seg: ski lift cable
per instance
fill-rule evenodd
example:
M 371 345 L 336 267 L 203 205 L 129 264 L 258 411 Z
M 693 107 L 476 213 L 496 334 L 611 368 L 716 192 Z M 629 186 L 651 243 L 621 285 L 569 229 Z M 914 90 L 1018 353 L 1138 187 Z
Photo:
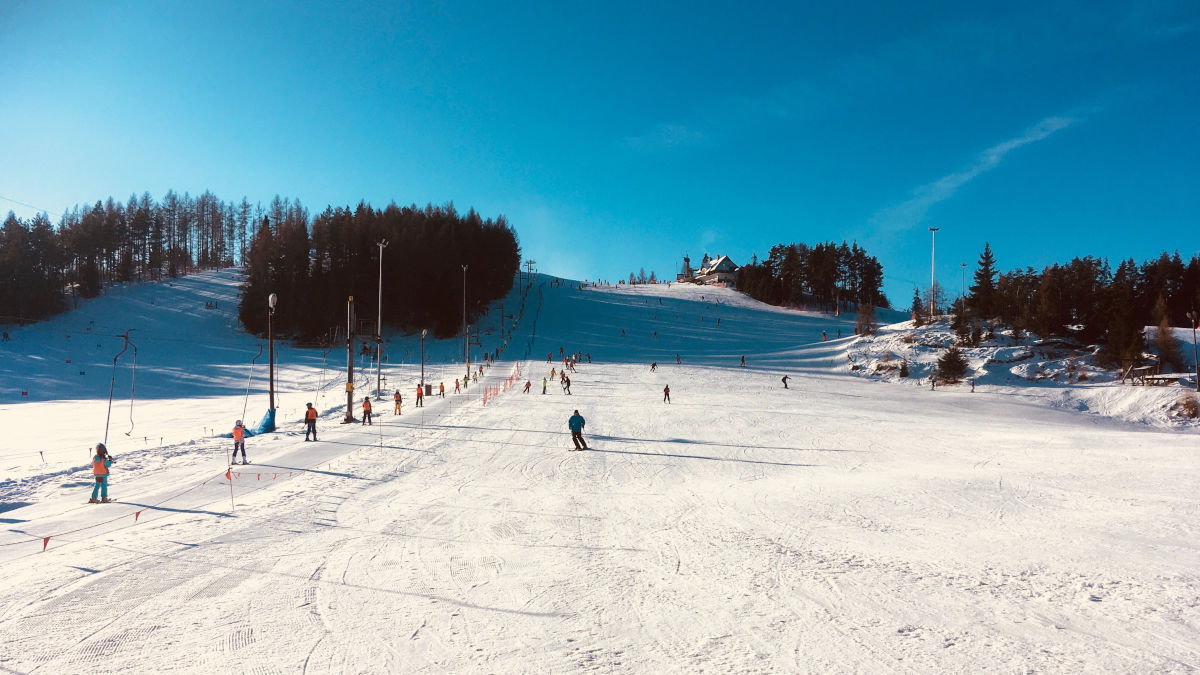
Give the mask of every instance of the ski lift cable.
M 123 338 L 124 342 L 123 348 L 113 358 L 113 368 L 110 380 L 110 391 L 106 417 L 106 421 L 104 437 L 104 444 L 107 445 L 108 439 L 108 434 L 111 417 L 111 410 L 115 385 L 115 379 L 117 364 L 119 359 L 128 349 L 130 345 L 129 334 L 133 329 L 128 329 L 125 334 L 114 336 Z
M 137 358 L 138 350 L 136 344 L 130 343 L 134 350 L 133 363 L 133 367 L 131 377 L 130 413 L 129 417 L 131 425 L 130 429 L 124 434 L 127 436 L 131 436 L 134 426 L 133 410 L 135 390 L 137 365 Z
M 254 369 L 257 358 L 261 357 L 263 350 L 261 342 L 258 346 L 258 352 L 251 362 L 251 365 L 247 381 L 246 391 L 244 401 L 243 412 L 241 417 L 244 421 L 248 403 L 248 395 Z

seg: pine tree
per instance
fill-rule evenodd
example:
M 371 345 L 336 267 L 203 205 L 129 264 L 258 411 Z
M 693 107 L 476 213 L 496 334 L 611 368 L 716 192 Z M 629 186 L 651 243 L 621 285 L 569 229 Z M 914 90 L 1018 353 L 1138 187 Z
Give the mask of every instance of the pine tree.
M 972 310 L 978 315 L 985 318 L 992 317 L 996 311 L 995 260 L 990 248 L 990 243 L 985 243 L 985 247 L 979 258 L 978 267 L 974 274 L 974 284 L 970 288 L 970 294 L 968 302 Z
M 914 321 L 914 325 L 918 327 L 922 326 L 924 322 L 924 306 L 918 289 L 914 288 L 914 295 L 911 308 L 912 321 Z
M 1169 319 L 1166 299 L 1160 294 L 1152 311 L 1152 316 L 1159 318 L 1155 338 L 1155 344 L 1162 363 L 1170 367 L 1172 372 L 1180 372 L 1183 367 L 1183 358 L 1177 342 L 1172 332 Z
M 868 303 L 859 303 L 856 320 L 857 331 L 859 335 L 870 335 L 875 331 L 874 318 L 874 307 Z
M 947 351 L 937 362 L 940 379 L 952 383 L 956 383 L 966 375 L 968 367 L 968 363 L 965 357 L 957 346 L 952 346 Z

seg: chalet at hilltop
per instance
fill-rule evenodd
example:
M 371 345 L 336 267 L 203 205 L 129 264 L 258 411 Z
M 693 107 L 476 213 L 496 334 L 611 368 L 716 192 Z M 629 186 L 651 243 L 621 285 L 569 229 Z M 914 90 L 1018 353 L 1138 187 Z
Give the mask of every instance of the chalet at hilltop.
M 691 269 L 690 258 L 685 254 L 680 272 L 676 277 L 676 282 L 687 282 L 726 287 L 732 287 L 736 280 L 739 266 L 728 257 L 723 255 L 712 259 L 707 253 L 703 256 L 699 269 Z

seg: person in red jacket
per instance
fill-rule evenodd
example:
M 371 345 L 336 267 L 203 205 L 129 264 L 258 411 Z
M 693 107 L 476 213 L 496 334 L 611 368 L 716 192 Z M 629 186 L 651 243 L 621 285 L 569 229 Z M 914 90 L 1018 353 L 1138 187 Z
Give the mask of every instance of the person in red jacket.
M 306 404 L 307 408 L 305 414 L 306 433 L 305 440 L 306 441 L 310 440 L 309 435 L 311 434 L 313 442 L 317 440 L 316 426 L 317 412 L 311 402 Z
M 361 424 L 368 425 L 373 425 L 372 418 L 372 406 L 369 397 L 364 397 L 362 404 L 363 412 L 363 419 Z
M 97 443 L 95 450 L 95 454 L 92 461 L 95 484 L 89 503 L 109 503 L 110 501 L 107 495 L 107 490 L 109 471 L 114 459 L 108 454 L 106 447 L 103 443 Z M 99 493 L 101 499 L 96 499 Z
M 237 420 L 232 431 L 232 437 L 234 442 L 234 446 L 232 460 L 232 464 L 237 464 L 237 454 L 240 447 L 242 455 L 242 464 L 249 464 L 246 456 L 244 439 L 245 435 L 245 429 L 241 420 Z
M 416 389 L 416 398 L 415 407 L 423 407 L 423 389 L 419 384 Z
M 670 403 L 670 391 L 669 385 L 664 387 L 664 402 Z

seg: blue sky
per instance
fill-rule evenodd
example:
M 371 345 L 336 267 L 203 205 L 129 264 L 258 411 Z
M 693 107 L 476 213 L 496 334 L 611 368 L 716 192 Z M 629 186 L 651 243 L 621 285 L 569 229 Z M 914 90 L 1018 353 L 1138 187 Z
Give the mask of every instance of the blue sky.
M 1165 250 L 1199 253 L 1200 193 L 1200 2 L 1081 3 L 622 3 L 304 3 L 58 2 L 7 0 L 0 13 L 0 196 L 49 211 L 53 220 L 74 204 L 171 189 L 267 203 L 275 194 L 297 197 L 315 213 L 327 205 L 446 202 L 509 218 L 539 270 L 567 277 L 619 279 L 641 267 L 671 277 L 683 254 L 728 254 L 739 264 L 783 241 L 856 240 L 882 261 L 892 303 L 906 307 L 914 285 L 929 283 L 929 226 L 938 226 L 938 275 L 957 294 L 962 261 L 971 268 L 988 240 L 1002 269 L 1043 265 L 1081 255 L 1144 259 Z M 34 209 L 0 199 L 0 209 L 31 217 Z

